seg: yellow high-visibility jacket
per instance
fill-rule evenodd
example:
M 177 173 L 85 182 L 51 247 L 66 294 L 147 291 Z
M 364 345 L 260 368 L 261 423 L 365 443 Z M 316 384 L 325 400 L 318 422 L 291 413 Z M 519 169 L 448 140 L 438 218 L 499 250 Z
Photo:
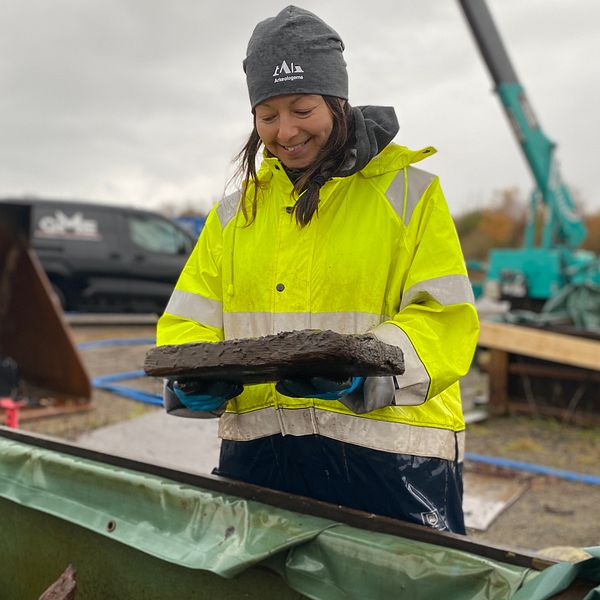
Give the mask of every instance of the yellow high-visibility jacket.
M 240 193 L 225 197 L 210 213 L 197 244 L 181 274 L 165 312 L 158 322 L 157 345 L 166 345 L 260 336 L 301 329 L 326 329 L 349 334 L 371 332 L 384 342 L 399 346 L 404 353 L 406 372 L 397 378 L 400 389 L 396 391 L 395 404 L 359 416 L 337 401 L 292 398 L 278 394 L 273 384 L 246 386 L 242 394 L 229 402 L 220 422 L 219 436 L 228 440 L 251 440 L 279 433 L 295 435 L 317 434 L 378 450 L 453 460 L 462 450 L 464 425 L 458 380 L 469 370 L 478 334 L 478 321 L 471 288 L 457 234 L 437 177 L 411 165 L 436 152 L 431 146 L 415 152 L 392 143 L 354 175 L 328 180 L 321 189 L 318 212 L 307 226 L 299 228 L 292 213 L 292 185 L 277 158 L 265 157 L 257 175 L 261 184 L 256 220 L 248 227 L 239 205 Z

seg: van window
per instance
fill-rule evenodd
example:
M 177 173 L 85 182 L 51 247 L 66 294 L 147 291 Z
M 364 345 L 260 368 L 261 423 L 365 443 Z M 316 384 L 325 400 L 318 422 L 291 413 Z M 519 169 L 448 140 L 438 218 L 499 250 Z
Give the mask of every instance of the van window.
M 188 252 L 191 248 L 191 242 L 184 233 L 168 220 L 147 215 L 128 215 L 128 227 L 130 238 L 133 244 L 144 250 L 154 252 L 166 254 L 182 254 Z

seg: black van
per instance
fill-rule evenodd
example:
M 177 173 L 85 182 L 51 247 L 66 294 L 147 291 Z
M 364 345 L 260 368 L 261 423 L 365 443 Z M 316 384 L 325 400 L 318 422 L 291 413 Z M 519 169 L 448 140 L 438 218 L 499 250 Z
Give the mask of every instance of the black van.
M 0 203 L 22 204 L 31 205 L 31 243 L 54 289 L 57 299 L 65 310 L 104 312 L 163 312 L 178 276 L 195 242 L 186 230 L 158 213 L 119 206 L 84 202 L 52 200 L 33 198 L 20 199 L 4 198 Z

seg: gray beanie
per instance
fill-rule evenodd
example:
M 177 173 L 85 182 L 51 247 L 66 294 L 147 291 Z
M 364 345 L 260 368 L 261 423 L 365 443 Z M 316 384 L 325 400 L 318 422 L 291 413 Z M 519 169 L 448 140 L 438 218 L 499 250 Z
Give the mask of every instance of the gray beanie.
M 259 22 L 255 28 L 248 44 L 246 59 L 243 63 L 252 108 L 270 97 L 288 94 L 313 94 L 334 96 L 348 99 L 348 79 L 345 62 L 342 54 L 344 45 L 339 35 L 316 15 L 306 10 L 290 5 L 275 16 Z

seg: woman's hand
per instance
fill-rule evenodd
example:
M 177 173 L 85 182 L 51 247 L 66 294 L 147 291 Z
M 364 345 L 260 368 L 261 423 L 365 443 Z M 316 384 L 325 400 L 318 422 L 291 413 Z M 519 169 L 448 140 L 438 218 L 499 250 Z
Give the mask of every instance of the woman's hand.
M 276 385 L 276 389 L 282 394 L 290 397 L 309 398 L 315 398 L 325 400 L 338 400 L 353 412 L 357 414 L 364 414 L 383 407 L 395 404 L 395 393 L 397 386 L 392 376 L 382 376 L 380 377 L 349 377 L 343 380 L 339 380 L 321 377 L 316 377 L 301 379 L 288 379 L 279 381 Z
M 190 380 L 192 381 L 174 382 L 173 386 L 173 390 L 181 403 L 186 407 L 192 410 L 207 411 L 211 411 L 217 409 L 230 399 L 238 395 L 243 391 L 243 387 L 240 383 L 220 381 Z
M 349 377 L 342 380 L 323 377 L 309 377 L 311 378 L 289 379 L 280 380 L 276 385 L 276 390 L 283 395 L 290 397 L 301 398 L 315 398 L 325 400 L 337 400 L 354 392 L 361 387 L 365 379 L 364 377 Z

